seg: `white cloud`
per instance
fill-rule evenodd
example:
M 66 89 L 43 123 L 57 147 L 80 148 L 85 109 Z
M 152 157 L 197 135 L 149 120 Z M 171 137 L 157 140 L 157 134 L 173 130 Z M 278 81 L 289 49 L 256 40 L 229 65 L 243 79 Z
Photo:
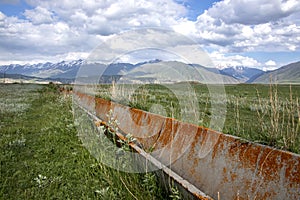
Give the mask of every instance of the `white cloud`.
M 34 8 L 36 9 L 30 10 L 25 10 L 24 14 L 26 18 L 32 22 L 32 23 L 36 25 L 46 23 L 50 23 L 54 21 L 53 17 L 53 13 L 44 8 L 38 6 L 38 7 Z
M 6 16 L 0 11 L 0 21 L 3 21 L 4 20 Z
M 165 57 L 165 59 L 170 60 L 171 57 L 175 60 L 185 60 L 191 63 L 196 63 L 203 64 L 203 62 L 207 60 L 203 53 L 204 53 L 194 41 L 187 37 L 171 30 L 154 28 L 149 28 L 147 29 L 137 29 L 134 31 L 130 31 L 119 34 L 111 38 L 101 45 L 96 48 L 93 52 L 93 56 L 91 60 L 104 63 L 109 63 L 121 55 L 126 55 L 136 51 L 147 50 L 139 54 L 132 54 L 137 56 L 134 60 L 146 59 L 147 60 Z M 150 51 L 154 54 L 149 56 L 149 50 L 154 49 L 158 51 Z M 164 52 L 164 55 L 160 55 L 157 57 L 159 51 Z M 128 56 L 123 58 L 128 60 Z M 143 57 L 142 53 L 146 53 Z M 208 62 L 204 63 L 207 64 Z
M 30 0 L 31 5 L 36 6 L 41 6 L 49 10 L 53 10 L 62 20 L 67 22 L 70 26 L 75 25 L 79 26 L 78 19 L 82 22 L 81 28 L 86 28 L 90 33 L 95 34 L 106 35 L 119 32 L 122 30 L 130 28 L 133 26 L 144 27 L 156 26 L 169 27 L 173 24 L 176 24 L 176 20 L 182 17 L 186 11 L 185 7 L 176 3 L 171 0 L 155 0 L 151 1 L 143 0 L 131 0 L 127 1 L 121 0 L 106 0 L 108 1 L 100 0 L 85 0 L 80 2 L 76 1 L 60 0 L 42 1 Z
M 88 52 L 92 49 L 94 44 L 100 42 L 99 38 L 90 37 L 85 33 L 71 27 L 66 23 L 61 21 L 44 24 L 34 24 L 30 21 L 18 19 L 14 17 L 5 17 L 0 23 L 0 60 L 3 61 L 25 61 L 30 62 L 33 60 L 40 60 L 39 58 L 45 59 L 45 61 L 50 60 L 54 57 L 58 59 L 57 55 L 65 54 L 72 51 L 77 52 L 84 51 Z
M 263 65 L 256 60 L 252 58 L 244 56 L 236 55 L 227 55 L 217 52 L 213 52 L 209 54 L 209 55 L 216 67 L 220 68 L 220 69 L 228 67 L 233 67 L 240 66 L 256 68 L 261 68 L 262 66 Z
M 177 21 L 179 22 L 172 27 L 176 32 L 186 35 L 189 35 L 194 36 L 197 31 L 196 29 L 195 22 L 187 20 L 188 19 L 184 18 Z
M 143 50 L 139 51 L 139 50 L 131 52 L 128 52 L 128 54 L 121 55 L 115 62 L 127 62 L 136 64 L 139 63 L 151 60 L 160 59 L 158 60 L 171 61 L 175 61 L 175 60 L 179 61 L 179 60 L 178 56 L 173 54 L 169 52 L 158 49 L 146 49 L 148 50 Z
M 271 52 L 276 51 L 296 51 L 300 50 L 300 42 L 299 38 L 300 34 L 300 1 L 290 0 L 276 0 L 272 1 L 266 0 L 225 0 L 217 3 L 198 17 L 195 23 L 196 33 L 191 34 L 191 36 L 195 35 L 204 46 L 208 46 L 223 52 L 232 52 L 267 51 Z
M 252 1 L 246 0 L 225 0 L 215 4 L 211 9 L 209 9 L 207 14 L 215 18 L 221 19 L 223 21 L 228 24 L 232 24 L 237 23 L 247 25 L 254 25 L 266 23 L 279 20 L 290 15 L 295 12 L 299 12 L 300 8 L 300 2 L 296 0 L 250 0 Z
M 156 0 L 152 1 L 142 0 L 131 0 L 127 1 L 121 0 L 86 0 L 80 1 L 58 0 L 46 0 L 44 1 L 32 0 L 25 1 L 35 9 L 27 10 L 23 13 L 26 19 L 22 19 L 15 17 L 7 17 L 0 12 L 0 60 L 17 60 L 21 57 L 27 56 L 29 62 L 34 56 L 48 55 L 49 59 L 54 56 L 71 52 L 90 52 L 101 42 L 103 38 L 116 34 L 122 31 L 134 28 L 149 27 L 170 27 L 177 24 L 177 20 L 181 18 L 186 12 L 186 8 L 170 0 Z
M 69 52 L 65 55 L 64 55 L 62 59 L 63 59 L 67 61 L 71 61 L 80 59 L 84 59 L 88 58 L 89 54 L 88 52 Z
M 266 62 L 265 65 L 268 66 L 276 66 L 276 62 L 272 60 L 270 60 Z
M 261 69 L 264 71 L 274 70 L 278 68 L 277 63 L 275 61 L 271 60 L 268 61 L 264 63 L 264 67 Z
M 198 17 L 196 21 L 187 20 L 188 9 L 172 0 L 93 0 L 74 1 L 64 0 L 25 0 L 34 8 L 23 12 L 25 19 L 14 17 L 8 17 L 0 12 L 0 61 L 27 59 L 37 61 L 39 57 L 44 59 L 63 58 L 58 55 L 64 55 L 68 60 L 68 52 L 90 52 L 102 41 L 125 30 L 146 27 L 161 27 L 172 28 L 177 32 L 188 36 L 196 40 L 204 47 L 220 53 L 216 62 L 234 65 L 263 66 L 257 61 L 248 57 L 226 56 L 226 53 L 236 53 L 254 51 L 300 51 L 300 0 L 224 0 L 217 3 Z M 161 38 L 158 42 L 167 41 L 171 44 L 184 45 L 176 38 Z
M 31 54 L 30 57 L 32 59 L 28 60 L 28 56 L 26 53 L 25 55 L 21 54 L 17 54 L 17 56 L 14 60 L 8 59 L 0 59 L 0 65 L 19 64 L 23 64 L 21 65 L 28 64 L 32 64 L 49 62 L 56 63 L 60 61 L 71 61 L 81 59 L 85 59 L 88 57 L 89 53 L 85 52 L 67 52 L 69 53 L 64 53 L 51 56 L 43 54 L 40 55 L 36 54 Z

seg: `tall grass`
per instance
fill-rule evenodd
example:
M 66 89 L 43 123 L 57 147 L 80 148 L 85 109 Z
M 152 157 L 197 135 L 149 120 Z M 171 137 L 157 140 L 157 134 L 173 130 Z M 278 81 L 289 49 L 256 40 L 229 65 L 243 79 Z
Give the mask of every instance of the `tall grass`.
M 227 103 L 227 114 L 223 132 L 234 135 L 253 141 L 298 153 L 300 153 L 299 96 L 299 85 L 278 85 L 274 84 L 266 85 L 252 85 L 242 84 L 240 85 L 225 85 L 227 100 L 226 102 L 216 102 L 219 104 Z M 174 117 L 180 120 L 186 120 L 182 118 L 182 115 L 195 116 L 187 120 L 187 122 L 209 127 L 211 118 L 211 100 L 209 92 L 205 85 L 190 83 L 196 93 L 198 101 L 198 106 L 190 106 L 191 96 L 189 91 L 183 91 L 180 84 L 174 84 L 167 87 L 175 89 L 173 90 L 182 90 L 175 96 L 162 86 L 153 84 L 145 85 L 129 85 L 123 84 L 115 85 L 112 89 L 110 85 L 98 86 L 97 95 L 110 99 L 113 95 L 115 101 L 130 106 L 169 117 Z M 179 104 L 178 97 L 185 100 Z M 197 110 L 199 116 L 196 115 Z
M 299 152 L 299 142 L 300 134 L 299 130 L 300 122 L 299 118 L 300 114 L 299 99 L 293 96 L 292 86 L 290 84 L 289 91 L 289 96 L 284 99 L 280 99 L 278 95 L 278 86 L 275 84 L 270 84 L 269 89 L 269 97 L 268 101 L 264 101 L 260 96 L 258 91 L 257 93 L 258 99 L 259 105 L 258 103 L 259 108 L 255 110 L 257 110 L 257 116 L 261 133 L 265 134 L 268 145 L 274 146 L 295 152 Z
M 13 102 L 17 106 L 19 102 L 27 105 L 24 107 L 18 107 L 20 110 L 12 110 L 10 105 L 1 109 L 0 116 L 1 121 L 0 132 L 0 160 L 1 164 L 0 189 L 0 199 L 164 199 L 169 197 L 157 185 L 157 179 L 149 174 L 133 174 L 122 172 L 107 166 L 97 161 L 83 145 L 77 134 L 76 125 L 73 120 L 73 113 L 71 107 L 71 97 L 64 97 L 57 92 L 56 86 L 34 86 L 23 84 L 25 85 L 0 85 L 0 90 L 1 94 L 0 99 L 8 103 Z

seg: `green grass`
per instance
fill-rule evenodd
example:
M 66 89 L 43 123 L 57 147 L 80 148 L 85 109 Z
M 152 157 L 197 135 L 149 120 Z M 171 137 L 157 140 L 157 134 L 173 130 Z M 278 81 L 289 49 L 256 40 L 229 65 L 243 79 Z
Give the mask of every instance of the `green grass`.
M 223 131 L 225 133 L 235 135 L 257 142 L 297 153 L 300 153 L 300 132 L 299 109 L 300 85 L 250 85 L 244 84 L 242 85 L 233 85 L 225 87 L 227 95 L 227 114 L 225 124 Z
M 220 96 L 216 103 L 216 107 L 226 105 L 227 112 L 225 117 L 225 123 L 222 132 L 267 145 L 297 153 L 300 153 L 300 121 L 299 116 L 300 110 L 299 106 L 300 92 L 300 85 L 280 85 L 246 84 L 239 84 L 237 85 L 225 85 L 226 98 L 222 98 L 221 94 L 215 94 Z M 207 86 L 202 84 L 190 83 L 190 88 L 186 88 L 187 83 L 181 83 L 177 84 L 161 85 L 156 84 L 142 85 L 99 85 L 94 91 L 97 96 L 118 102 L 126 105 L 173 118 L 203 126 L 210 127 L 210 123 L 213 113 L 211 109 L 211 95 Z M 199 113 L 199 117 L 193 117 L 196 111 Z M 181 116 L 191 116 L 190 118 Z
M 57 92 L 55 85 L 46 86 L 13 84 L 7 85 L 2 84 L 0 87 L 1 110 L 0 115 L 0 152 L 1 173 L 0 180 L 0 199 L 166 199 L 170 196 L 157 186 L 157 178 L 150 173 L 142 174 L 132 174 L 119 171 L 108 167 L 98 161 L 90 153 L 83 145 L 77 134 L 76 128 L 74 124 L 73 115 L 71 104 L 71 98 L 65 98 Z
M 87 146 L 83 145 L 82 140 L 76 129 L 70 97 L 65 97 L 57 92 L 57 85 L 44 86 L 25 84 L 0 84 L 0 195 L 0 199 L 177 199 L 178 195 L 176 189 L 172 188 L 171 193 L 165 192 L 164 188 L 159 187 L 157 178 L 154 173 L 134 174 L 122 172 L 104 165 L 99 159 L 89 152 Z M 223 132 L 300 154 L 299 109 L 300 85 L 280 85 L 276 86 L 262 85 L 243 85 L 225 85 L 227 111 L 225 124 Z M 176 84 L 166 87 L 159 85 L 148 85 L 131 88 L 123 85 L 120 91 L 122 95 L 112 95 L 111 86 L 98 86 L 100 96 L 128 105 L 171 117 L 180 118 L 185 111 L 179 108 L 178 94 L 182 103 L 188 103 L 193 95 L 185 91 L 175 94 L 173 90 L 182 90 L 182 84 Z M 201 125 L 209 126 L 211 115 L 210 95 L 206 86 L 198 84 L 191 84 L 198 100 L 185 109 L 192 108 L 196 105 L 200 112 L 199 119 L 195 123 Z M 94 131 L 90 126 L 93 122 L 84 117 L 81 128 L 87 129 L 90 135 L 91 145 L 98 145 Z M 129 97 L 126 90 L 134 90 Z M 103 155 L 102 159 L 107 158 Z

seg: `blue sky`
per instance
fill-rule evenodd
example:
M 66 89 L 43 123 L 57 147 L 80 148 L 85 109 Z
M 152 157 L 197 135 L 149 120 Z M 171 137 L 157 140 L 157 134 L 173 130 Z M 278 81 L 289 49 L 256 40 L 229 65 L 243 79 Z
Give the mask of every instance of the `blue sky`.
M 296 0 L 217 0 L 155 0 L 151 1 L 143 0 L 85 0 L 81 1 L 55 0 L 0 0 L 0 64 L 20 63 L 53 62 L 58 62 L 62 60 L 73 60 L 87 57 L 91 51 L 104 41 L 126 30 L 149 27 L 158 27 L 170 29 L 185 35 L 198 43 L 201 48 L 205 50 L 216 65 L 221 68 L 231 66 L 243 66 L 254 67 L 266 70 L 274 69 L 286 64 L 300 60 L 300 2 Z
M 4 2 L 0 3 L 0 11 L 6 15 L 7 16 L 15 16 L 20 18 L 24 18 L 23 13 L 26 9 L 31 9 L 33 8 L 24 1 L 18 1 L 14 2 Z
M 221 0 L 179 0 L 175 1 L 185 6 L 188 10 L 188 14 L 187 16 L 189 20 L 195 21 L 199 15 L 203 13 L 203 12 L 211 7 L 212 7 L 213 4 L 220 1 Z

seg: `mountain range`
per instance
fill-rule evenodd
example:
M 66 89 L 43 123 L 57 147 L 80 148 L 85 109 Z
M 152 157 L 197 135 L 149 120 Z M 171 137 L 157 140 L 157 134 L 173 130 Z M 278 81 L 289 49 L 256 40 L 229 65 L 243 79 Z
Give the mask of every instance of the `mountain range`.
M 284 66 L 276 70 L 270 71 L 267 72 L 261 75 L 256 77 L 252 77 L 252 78 L 251 82 L 256 83 L 270 83 L 270 82 L 283 84 L 287 83 L 288 84 L 294 83 L 295 84 L 299 84 L 300 82 L 300 61 L 298 62 L 292 63 Z
M 29 65 L 31 64 L 22 65 L 14 64 L 0 66 L 0 78 L 7 77 L 10 75 L 15 75 L 12 77 L 23 77 L 41 80 L 58 81 L 64 83 L 73 83 L 77 76 L 89 77 L 93 76 L 99 79 L 96 75 L 95 70 L 102 69 L 106 70 L 102 72 L 102 76 L 99 81 L 102 82 L 110 82 L 113 80 L 127 81 L 142 82 L 146 80 L 149 82 L 169 82 L 192 81 L 197 81 L 203 83 L 223 83 L 227 84 L 248 83 L 270 83 L 270 77 L 272 77 L 273 82 L 280 83 L 300 83 L 300 62 L 292 63 L 276 70 L 265 72 L 259 69 L 240 66 L 236 67 L 230 67 L 223 69 L 209 68 L 196 64 L 187 64 L 176 61 L 163 61 L 158 59 L 135 64 L 127 63 L 114 63 L 106 66 L 106 65 L 100 63 L 86 64 L 85 61 L 80 59 L 81 60 L 68 61 L 64 61 L 57 63 L 51 63 L 49 62 Z M 87 69 L 94 69 L 92 70 L 81 70 L 85 67 Z
M 240 66 L 235 66 L 237 67 L 231 67 L 225 68 L 221 70 L 220 71 L 221 74 L 231 76 L 240 81 L 241 82 L 251 82 L 251 80 L 253 77 L 257 77 L 265 73 L 265 72 L 261 70 L 256 68 L 252 68 Z
M 80 60 L 73 61 L 69 62 L 64 61 L 57 63 L 50 63 L 50 62 L 35 64 L 30 65 L 30 64 L 21 65 L 19 64 L 12 64 L 8 65 L 0 66 L 0 73 L 7 76 L 9 74 L 13 74 L 17 75 L 17 74 L 25 76 L 34 77 L 50 80 L 52 80 L 69 83 L 74 81 L 74 77 L 76 77 L 77 72 L 84 61 L 80 59 Z

